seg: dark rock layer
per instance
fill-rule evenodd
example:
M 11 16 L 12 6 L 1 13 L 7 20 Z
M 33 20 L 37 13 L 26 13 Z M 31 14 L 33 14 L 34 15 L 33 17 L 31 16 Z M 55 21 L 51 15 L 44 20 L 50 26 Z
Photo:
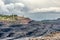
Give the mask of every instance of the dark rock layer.
M 14 23 L 16 24 L 12 23 L 14 24 L 10 23 L 5 24 L 0 22 L 0 38 L 13 37 L 17 39 L 17 38 L 28 37 L 34 37 L 43 36 L 48 34 L 52 32 L 59 31 L 60 33 L 60 22 L 59 24 L 60 21 L 58 20 L 56 20 L 52 21 L 54 20 L 51 20 L 47 21 L 32 21 L 27 24 L 18 24 Z M 58 23 L 58 21 L 59 21 L 59 22 Z M 7 24 L 8 24 L 8 25 L 7 26 Z

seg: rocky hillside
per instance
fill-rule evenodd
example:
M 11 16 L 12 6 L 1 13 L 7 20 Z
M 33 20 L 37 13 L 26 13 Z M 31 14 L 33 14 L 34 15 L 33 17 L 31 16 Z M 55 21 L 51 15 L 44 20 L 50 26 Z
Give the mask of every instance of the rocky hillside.
M 29 24 L 27 23 L 31 21 L 31 19 L 29 18 L 25 18 L 24 16 L 12 15 L 0 15 L 0 22 L 2 22 L 8 24 L 12 22 L 12 23 L 16 23 L 17 25 L 17 23 L 24 24 Z
M 27 22 L 29 23 L 25 24 L 21 24 L 20 21 L 18 24 L 18 21 L 14 22 L 10 22 L 4 23 L 5 22 L 0 22 L 0 38 L 3 39 L 1 38 L 13 37 L 15 39 L 27 37 L 38 37 L 47 35 L 51 33 L 52 32 L 60 32 L 60 19 L 56 19 L 58 20 L 46 20 L 40 21 L 36 21 L 32 20 Z M 27 21 L 23 22 L 24 23 Z

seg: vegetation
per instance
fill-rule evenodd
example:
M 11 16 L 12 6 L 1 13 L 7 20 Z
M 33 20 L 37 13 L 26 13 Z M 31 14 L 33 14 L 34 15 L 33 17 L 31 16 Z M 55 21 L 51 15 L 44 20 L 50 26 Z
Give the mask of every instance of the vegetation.
M 12 19 L 16 20 L 17 16 L 18 15 L 0 15 L 0 20 L 14 20 Z

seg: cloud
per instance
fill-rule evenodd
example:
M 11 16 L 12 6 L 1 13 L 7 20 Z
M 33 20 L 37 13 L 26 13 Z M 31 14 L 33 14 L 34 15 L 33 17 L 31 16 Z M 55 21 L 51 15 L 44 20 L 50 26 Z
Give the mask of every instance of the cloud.
M 1 0 L 4 1 L 5 4 L 16 3 L 20 3 L 22 1 L 20 0 Z
M 47 8 L 37 8 L 31 11 L 32 12 L 60 12 L 60 7 L 51 7 Z
M 0 14 L 5 13 L 9 12 L 8 11 L 5 6 L 4 2 L 1 0 L 0 1 Z
M 0 6 L 3 6 L 4 4 L 5 3 L 1 0 L 0 1 Z
M 20 3 L 11 3 L 6 5 L 5 6 L 7 10 L 8 10 L 10 14 L 14 13 L 15 14 L 24 13 L 23 7 L 24 8 L 25 7 L 24 4 Z
M 34 8 L 40 7 L 38 8 L 47 7 L 55 7 L 59 6 L 60 7 L 59 3 L 60 5 L 60 0 L 3 0 L 5 4 L 6 2 L 6 4 L 13 3 L 23 3 L 29 7 Z
M 60 5 L 60 1 L 58 0 L 23 0 L 21 1 L 29 7 L 34 8 L 41 8 L 52 7 L 60 7 L 59 3 Z
M 60 12 L 60 0 L 0 0 L 0 13 L 9 14 L 15 13 L 16 14 L 28 13 L 35 12 L 52 12 L 50 11 L 56 12 Z
M 5 4 L 4 1 L 0 0 L 0 14 L 13 14 L 11 13 L 17 14 L 21 14 L 26 12 L 27 10 L 28 12 L 28 8 L 22 3 L 13 3 Z

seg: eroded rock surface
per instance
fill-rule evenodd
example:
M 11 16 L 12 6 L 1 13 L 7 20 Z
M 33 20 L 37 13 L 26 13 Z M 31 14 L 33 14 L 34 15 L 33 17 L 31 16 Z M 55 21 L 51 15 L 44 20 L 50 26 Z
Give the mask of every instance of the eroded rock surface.
M 19 24 L 15 23 L 7 23 L 5 24 L 0 22 L 0 38 L 13 37 L 16 39 L 26 37 L 37 37 L 46 35 L 52 32 L 56 32 L 56 31 L 60 32 L 60 21 L 58 20 L 54 20 L 53 23 L 51 19 L 50 21 L 31 21 L 27 24 L 21 24 L 17 23 Z M 59 21 L 59 22 L 58 23 L 58 21 Z

